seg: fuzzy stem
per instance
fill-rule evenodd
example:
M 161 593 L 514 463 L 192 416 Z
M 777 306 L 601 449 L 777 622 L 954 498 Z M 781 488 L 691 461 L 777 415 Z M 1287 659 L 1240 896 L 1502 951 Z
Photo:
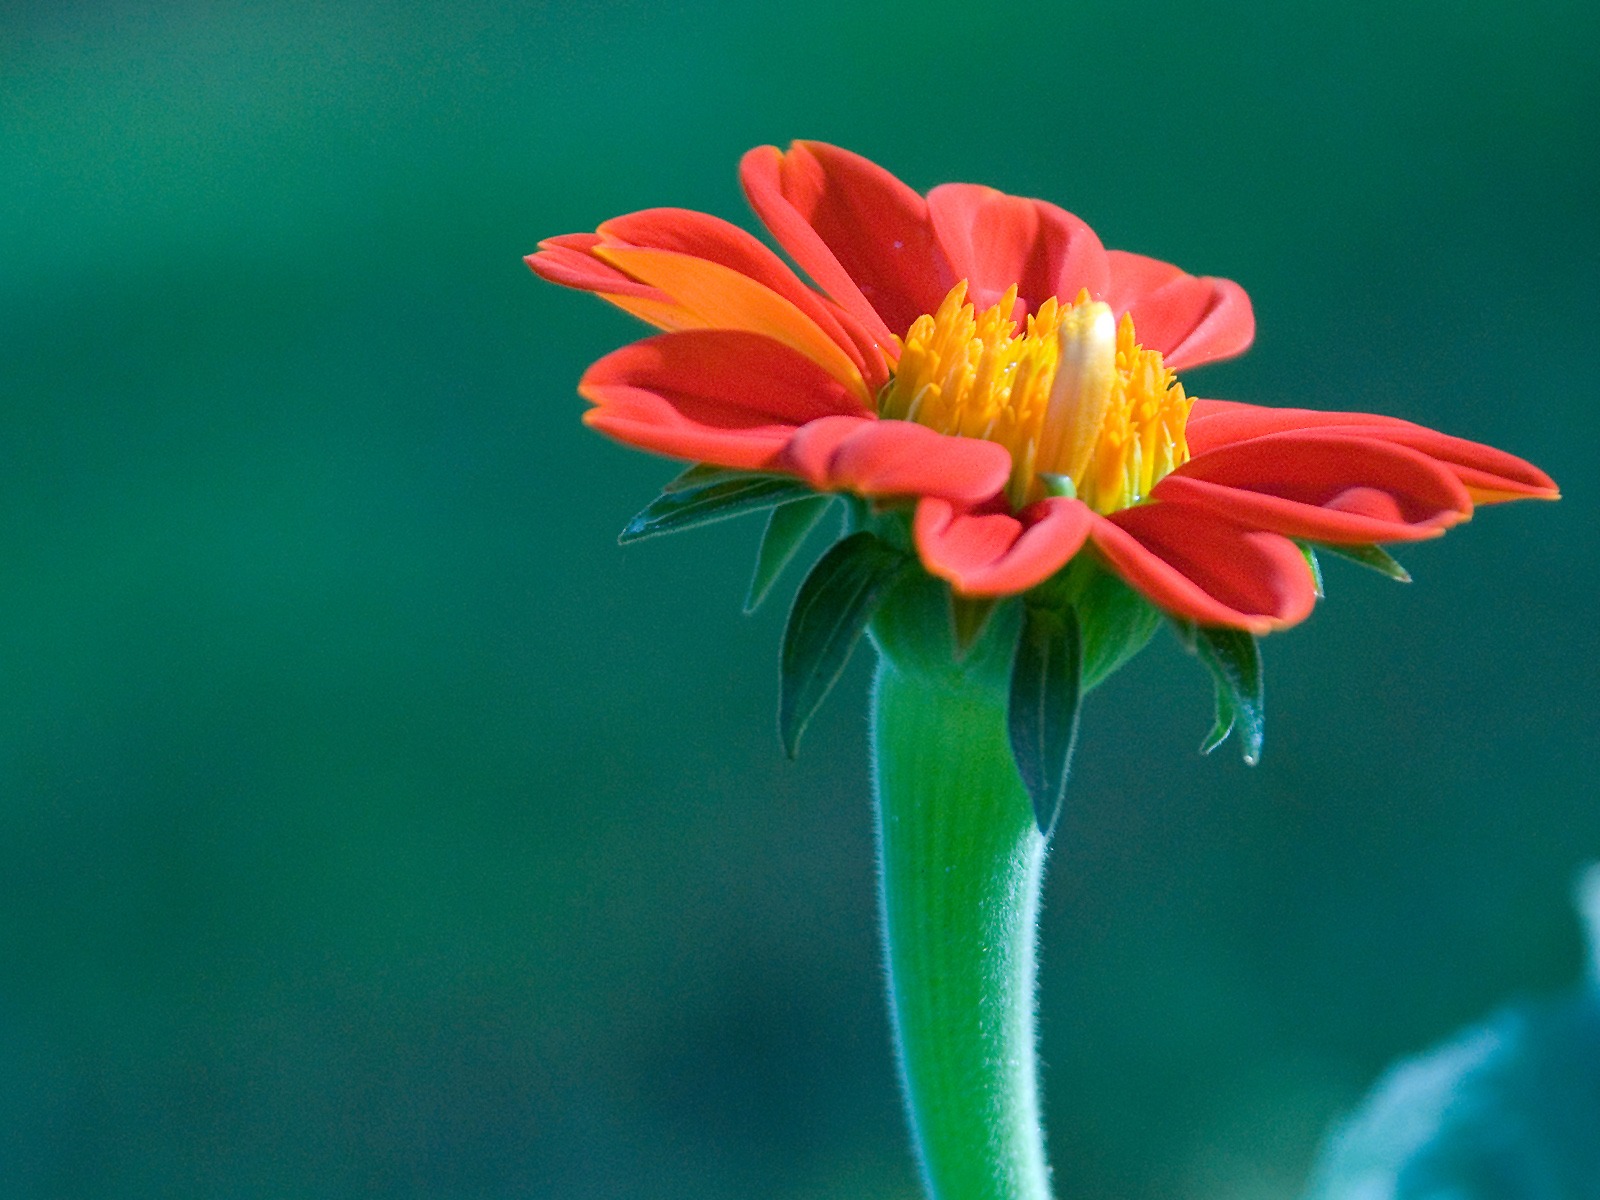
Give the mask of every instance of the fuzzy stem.
M 874 691 L 873 735 L 883 913 L 893 1022 L 909 1115 L 928 1193 L 936 1200 L 1047 1200 L 1050 1194 L 1037 1090 L 1034 1019 L 1036 925 L 1045 843 L 1013 762 L 1007 734 L 1005 676 L 994 664 L 1008 660 L 1016 625 L 997 621 L 980 646 L 962 662 L 924 636 L 914 654 L 894 654 L 894 642 L 905 644 L 905 630 L 887 639 L 882 620 L 874 629 L 882 653 Z

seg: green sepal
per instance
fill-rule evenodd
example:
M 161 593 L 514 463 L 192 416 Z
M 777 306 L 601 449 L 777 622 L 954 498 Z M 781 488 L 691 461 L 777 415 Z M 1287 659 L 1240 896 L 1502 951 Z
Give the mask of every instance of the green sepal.
M 1317 555 L 1317 547 L 1307 542 L 1297 541 L 1298 546 L 1307 564 L 1311 574 L 1314 586 L 1315 596 L 1319 599 L 1325 598 L 1324 582 L 1322 570 Z
M 649 537 L 696 527 L 812 495 L 811 489 L 793 477 L 694 467 L 671 481 L 656 499 L 633 518 L 619 536 L 619 543 L 626 544 Z
M 997 599 L 992 597 L 965 597 L 952 591 L 950 601 L 951 624 L 957 661 L 963 660 L 985 631 L 998 603 Z
M 1200 748 L 1201 754 L 1209 754 L 1238 729 L 1242 756 L 1247 764 L 1254 765 L 1259 761 L 1264 738 L 1264 678 L 1258 641 L 1252 634 L 1236 629 L 1198 626 L 1185 622 L 1176 623 L 1180 638 L 1199 658 L 1212 675 L 1215 689 L 1215 721 Z
M 758 552 L 755 569 L 744 604 L 744 613 L 753 613 L 765 599 L 781 573 L 793 559 L 807 536 L 817 525 L 832 504 L 833 496 L 816 495 L 780 503 L 771 510 Z
M 1073 569 L 1081 572 L 1074 582 L 1072 605 L 1076 611 L 1082 651 L 1081 691 L 1086 694 L 1146 646 L 1163 620 L 1161 613 L 1138 593 L 1113 574 L 1090 562 L 1085 567 Z
M 714 484 L 750 477 L 752 472 L 735 468 L 724 467 L 712 464 L 696 463 L 687 468 L 662 487 L 664 492 L 675 492 L 698 489 Z
M 1202 755 L 1208 755 L 1225 742 L 1231 734 L 1236 723 L 1236 714 L 1232 703 L 1221 684 L 1216 684 L 1215 689 L 1215 713 L 1213 726 L 1201 743 L 1199 750 Z
M 1041 473 L 1037 476 L 1047 495 L 1060 498 L 1073 499 L 1077 497 L 1076 487 L 1070 475 L 1047 473 Z
M 1381 547 L 1374 544 L 1350 545 L 1340 545 L 1321 543 L 1318 547 L 1376 571 L 1398 582 L 1409 583 L 1413 579 L 1407 570 Z
M 1018 772 L 1032 802 L 1036 822 L 1041 833 L 1048 839 L 1061 812 L 1077 732 L 1082 680 L 1082 647 L 1077 616 L 1071 606 L 1055 608 L 1026 604 L 1013 662 L 1007 708 L 1009 742 Z
M 881 600 L 915 560 L 891 547 L 870 532 L 861 531 L 838 542 L 816 564 L 798 590 L 783 637 L 781 656 L 779 734 L 786 754 L 793 759 L 805 727 L 843 671 L 852 650 Z

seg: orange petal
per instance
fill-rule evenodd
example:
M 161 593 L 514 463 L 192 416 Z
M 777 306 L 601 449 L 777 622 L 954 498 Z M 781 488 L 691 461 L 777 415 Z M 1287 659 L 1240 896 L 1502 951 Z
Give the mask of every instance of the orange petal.
M 744 274 L 710 261 L 670 251 L 601 245 L 593 253 L 641 282 L 659 289 L 671 298 L 671 304 L 616 295 L 606 297 L 620 307 L 668 330 L 719 329 L 760 333 L 803 354 L 853 390 L 866 403 L 872 399 L 852 358 L 811 319 L 791 302 Z
M 539 251 L 525 257 L 524 261 L 535 274 L 548 281 L 564 286 L 593 292 L 659 300 L 666 299 L 659 290 L 634 280 L 623 272 L 596 259 L 591 252 L 601 239 L 595 234 L 571 234 L 548 239 L 539 243 Z
M 599 244 L 671 251 L 723 265 L 763 285 L 797 307 L 850 356 L 866 377 L 879 376 L 879 385 L 888 377 L 881 353 L 856 320 L 843 313 L 804 283 L 782 259 L 757 238 L 730 222 L 689 209 L 657 208 L 628 214 L 602 223 L 598 230 Z

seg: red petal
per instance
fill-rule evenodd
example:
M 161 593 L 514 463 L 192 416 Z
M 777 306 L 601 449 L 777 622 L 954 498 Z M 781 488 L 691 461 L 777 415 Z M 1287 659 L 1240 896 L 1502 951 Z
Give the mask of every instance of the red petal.
M 783 454 L 782 465 L 821 490 L 843 490 L 866 496 L 937 496 L 969 505 L 989 500 L 1006 485 L 1011 469 L 1010 454 L 997 443 L 940 434 L 926 427 L 907 421 L 831 417 L 812 422 L 797 432 Z
M 1472 500 L 1453 474 L 1419 452 L 1373 439 L 1322 432 L 1296 432 L 1265 436 L 1210 451 L 1194 458 L 1160 481 L 1151 492 L 1156 498 L 1206 507 L 1244 525 L 1316 541 L 1353 544 L 1432 538 L 1471 515 Z
M 1046 202 L 1015 197 L 991 188 L 966 184 L 947 184 L 934 188 L 928 195 L 929 217 L 954 276 L 969 281 L 969 298 L 980 312 L 996 303 L 1007 289 L 1016 285 L 1023 312 L 1033 312 L 1050 295 L 1070 304 L 1082 288 L 1098 299 L 1108 286 L 1109 274 L 1104 248 L 1089 226 L 1074 215 Z
M 796 142 L 786 154 L 769 145 L 747 152 L 741 164 L 741 180 L 751 206 L 782 247 L 831 296 L 886 346 L 894 333 L 904 333 L 918 316 L 934 311 L 954 281 L 933 236 L 924 199 L 884 169 L 853 153 L 818 142 Z
M 1254 337 L 1254 317 L 1248 296 L 1238 284 L 1220 278 L 1191 276 L 1169 263 L 1125 252 L 1108 251 L 1111 278 L 1106 300 L 1117 314 L 1131 313 L 1139 343 L 1162 354 L 1167 367 L 1177 370 L 1238 355 L 1248 348 Z
M 616 389 L 603 405 L 590 409 L 583 417 L 584 424 L 631 447 L 675 458 L 752 471 L 770 471 L 792 432 L 791 427 L 775 425 L 719 428 L 716 424 L 723 414 L 642 391 Z
M 880 345 L 862 323 L 829 298 L 820 297 L 846 334 L 854 342 L 856 349 L 854 357 L 863 361 L 863 379 L 869 394 L 875 396 L 889 380 L 893 367 L 898 360 L 899 348 L 896 344 Z
M 1403 428 L 1408 424 L 1400 419 L 1373 414 L 1341 413 L 1292 408 L 1279 408 L 1247 404 L 1243 402 L 1195 399 L 1186 428 L 1186 438 L 1192 454 L 1198 455 L 1215 448 L 1270 434 L 1315 429 L 1335 428 L 1340 432 L 1352 432 L 1357 429 Z
M 980 596 L 999 596 L 1020 593 L 1048 579 L 1074 556 L 1087 538 L 1094 516 L 1082 502 L 1052 497 L 1029 507 L 1018 516 L 1000 512 L 980 514 L 962 511 L 944 499 L 926 498 L 919 503 L 914 520 L 914 536 L 921 559 L 929 573 L 950 581 L 961 594 Z
M 1437 461 L 1455 474 L 1476 504 L 1488 504 L 1519 499 L 1560 499 L 1559 489 L 1552 478 L 1534 465 L 1511 454 L 1486 445 L 1454 437 L 1420 426 L 1410 426 L 1405 428 L 1381 430 L 1384 440 L 1414 449 Z
M 819 418 L 864 411 L 851 390 L 805 356 L 766 337 L 739 331 L 703 330 L 662 335 L 621 348 L 592 365 L 579 383 L 579 392 L 598 406 L 584 416 L 587 424 L 637 448 L 744 469 L 767 468 L 801 425 Z
M 1099 552 L 1124 580 L 1169 613 L 1205 625 L 1236 627 L 1258 634 L 1295 624 L 1309 614 L 1315 602 L 1315 588 L 1308 565 L 1294 543 L 1276 533 L 1246 530 L 1191 504 L 1161 503 L 1136 506 L 1095 521 L 1090 536 Z
M 1157 259 L 1124 251 L 1108 250 L 1106 254 L 1109 272 L 1109 284 L 1103 299 L 1119 317 L 1143 297 L 1171 281 L 1187 275 L 1181 268 Z
M 1193 454 L 1275 433 L 1311 429 L 1372 439 L 1414 449 L 1441 464 L 1460 480 L 1476 505 L 1523 498 L 1557 499 L 1560 494 L 1553 480 L 1533 464 L 1493 447 L 1450 436 L 1413 423 L 1382 415 L 1266 407 L 1228 401 L 1196 400 L 1185 434 Z

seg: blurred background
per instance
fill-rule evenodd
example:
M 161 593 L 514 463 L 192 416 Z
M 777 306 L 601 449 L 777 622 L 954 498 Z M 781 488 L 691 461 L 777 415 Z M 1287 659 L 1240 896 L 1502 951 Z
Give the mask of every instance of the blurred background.
M 1401 553 L 1418 582 L 1405 588 L 1335 560 L 1316 616 L 1266 644 L 1269 723 L 1262 765 L 1195 754 L 1211 718 L 1206 677 L 1166 636 L 1092 697 L 1046 890 L 1041 1024 L 1051 1148 L 1062 1198 L 1276 1198 L 1297 1192 L 1322 1134 L 1384 1067 L 1513 998 L 1561 988 L 1580 968 L 1571 878 L 1600 848 L 1594 363 L 1600 356 L 1600 12 L 1590 3 L 890 5 L 239 3 L 8 3 L 0 14 L 0 1190 L 9 1197 L 915 1198 L 880 991 L 861 653 L 790 765 L 775 738 L 776 652 L 787 595 L 750 620 L 738 613 L 760 520 L 619 548 L 614 534 L 676 469 L 584 432 L 574 385 L 585 364 L 641 331 L 597 301 L 535 281 L 519 260 L 538 240 L 644 206 L 686 205 L 747 223 L 734 165 L 748 146 L 812 136 L 862 151 L 919 188 L 964 179 L 1059 201 L 1119 246 L 1241 281 L 1254 298 L 1260 335 L 1249 357 L 1187 375 L 1191 394 L 1389 412 L 1511 449 L 1551 471 L 1566 499 L 1490 510 L 1446 540 Z

